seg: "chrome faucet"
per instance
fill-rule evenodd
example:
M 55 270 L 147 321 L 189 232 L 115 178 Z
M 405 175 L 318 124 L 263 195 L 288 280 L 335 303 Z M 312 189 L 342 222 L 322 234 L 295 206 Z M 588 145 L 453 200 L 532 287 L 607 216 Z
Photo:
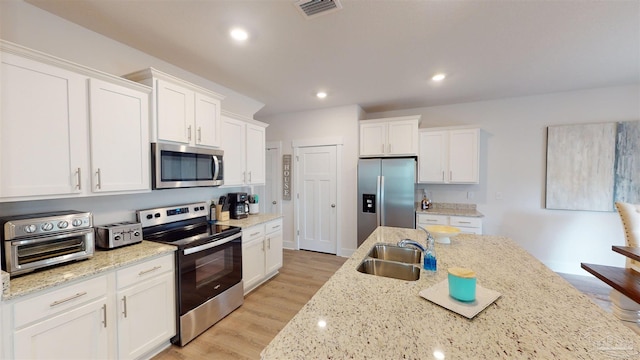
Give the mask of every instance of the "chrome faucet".
M 423 227 L 422 226 L 418 226 L 418 228 L 422 230 L 426 233 L 426 237 L 427 241 L 428 242 L 432 240 L 434 240 L 434 239 L 428 230 L 427 230 Z
M 421 244 L 414 240 L 408 239 L 404 239 L 400 241 L 396 244 L 400 247 L 406 247 L 410 245 L 413 246 L 417 248 L 424 253 L 426 249 Z

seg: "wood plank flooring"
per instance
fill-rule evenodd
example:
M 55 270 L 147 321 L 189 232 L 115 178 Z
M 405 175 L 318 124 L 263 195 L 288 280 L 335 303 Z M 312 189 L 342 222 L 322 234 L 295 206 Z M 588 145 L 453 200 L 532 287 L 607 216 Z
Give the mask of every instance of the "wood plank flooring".
M 242 306 L 184 347 L 174 345 L 155 356 L 152 360 L 216 359 L 260 359 L 260 352 L 347 259 L 336 256 L 307 251 L 284 250 L 284 264 L 278 275 L 246 296 Z M 608 295 L 611 288 L 599 280 L 591 277 L 565 274 L 559 274 L 575 287 L 586 295 L 608 312 L 612 311 Z
M 279 274 L 247 295 L 242 306 L 223 319 L 184 347 L 173 345 L 153 358 L 155 360 L 200 359 L 259 359 L 262 350 L 302 307 L 347 259 L 333 255 L 305 251 L 285 250 L 283 265 Z

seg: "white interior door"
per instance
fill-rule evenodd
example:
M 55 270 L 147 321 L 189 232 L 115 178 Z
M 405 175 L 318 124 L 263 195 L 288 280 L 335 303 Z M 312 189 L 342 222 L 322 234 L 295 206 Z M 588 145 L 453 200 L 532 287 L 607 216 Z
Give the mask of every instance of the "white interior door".
M 296 190 L 297 188 L 298 236 L 300 249 L 336 254 L 337 250 L 337 168 L 337 157 L 336 146 L 318 146 L 314 147 L 299 147 L 296 159 L 297 163 Z
M 280 159 L 281 157 L 281 149 L 280 144 L 267 144 L 266 153 L 266 172 L 264 199 L 260 199 L 260 202 L 265 213 L 282 214 L 280 196 L 280 177 L 282 176 Z

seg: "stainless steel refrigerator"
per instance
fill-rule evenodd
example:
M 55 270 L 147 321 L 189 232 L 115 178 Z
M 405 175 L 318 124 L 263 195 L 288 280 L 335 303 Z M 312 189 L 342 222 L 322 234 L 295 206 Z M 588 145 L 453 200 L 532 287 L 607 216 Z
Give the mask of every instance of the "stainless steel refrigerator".
M 415 200 L 416 158 L 373 158 L 371 159 L 360 159 L 358 163 L 358 247 L 379 226 L 389 226 L 411 228 L 415 228 Z

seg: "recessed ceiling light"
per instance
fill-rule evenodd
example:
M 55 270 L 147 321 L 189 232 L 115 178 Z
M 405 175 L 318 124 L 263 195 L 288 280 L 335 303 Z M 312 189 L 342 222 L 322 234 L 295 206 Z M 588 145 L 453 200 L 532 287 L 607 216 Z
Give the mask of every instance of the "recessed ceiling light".
M 318 91 L 320 92 L 317 92 L 316 96 L 321 99 L 323 99 L 327 97 L 327 93 L 322 91 Z
M 432 78 L 433 81 L 439 81 L 437 82 L 444 80 L 446 76 L 446 74 L 442 73 L 441 73 L 434 75 Z
M 240 28 L 235 28 L 230 31 L 230 36 L 234 39 L 238 41 L 244 41 L 248 39 L 248 33 L 244 30 Z

